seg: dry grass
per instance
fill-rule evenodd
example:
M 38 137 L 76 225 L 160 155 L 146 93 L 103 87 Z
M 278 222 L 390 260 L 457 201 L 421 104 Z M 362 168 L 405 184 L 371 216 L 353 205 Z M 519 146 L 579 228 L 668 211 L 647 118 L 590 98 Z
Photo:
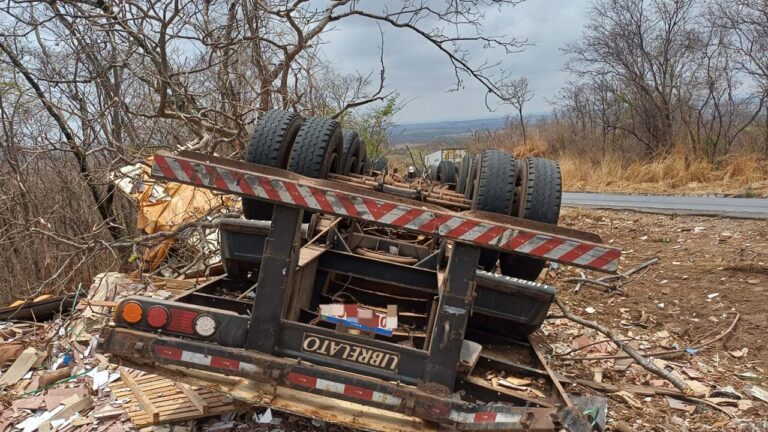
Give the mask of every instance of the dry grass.
M 564 189 L 568 191 L 695 194 L 718 194 L 757 197 L 768 197 L 768 161 L 753 153 L 737 153 L 721 161 L 715 166 L 702 159 L 688 156 L 681 150 L 657 157 L 651 160 L 640 160 L 615 152 L 584 151 L 580 152 L 552 151 L 542 138 L 535 136 L 524 146 L 512 146 L 506 139 L 488 143 L 476 144 L 477 147 L 494 147 L 513 152 L 519 158 L 526 156 L 548 157 L 559 161 L 563 173 Z
M 593 191 L 647 193 L 717 194 L 768 197 L 768 164 L 754 155 L 748 154 L 734 156 L 724 161 L 720 167 L 716 167 L 701 159 L 689 160 L 682 154 L 676 152 L 650 161 L 630 161 L 619 155 L 607 155 L 598 161 L 591 161 L 569 155 L 557 156 L 563 172 L 564 188 L 569 191 Z

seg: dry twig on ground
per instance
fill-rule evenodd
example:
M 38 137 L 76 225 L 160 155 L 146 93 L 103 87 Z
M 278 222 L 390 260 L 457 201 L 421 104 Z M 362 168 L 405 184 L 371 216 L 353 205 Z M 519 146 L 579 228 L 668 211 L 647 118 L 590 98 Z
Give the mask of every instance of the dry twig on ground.
M 583 326 L 594 330 L 606 336 L 645 369 L 654 374 L 670 382 L 673 386 L 687 395 L 692 394 L 692 391 L 686 383 L 680 378 L 659 367 L 650 360 L 642 355 L 630 345 L 625 342 L 623 337 L 611 329 L 601 325 L 596 322 L 583 319 L 571 313 L 559 298 L 555 298 L 555 302 L 566 318 Z
M 573 277 L 564 279 L 564 282 L 577 282 L 579 285 L 584 284 L 589 285 L 593 285 L 604 288 L 609 291 L 614 291 L 619 290 L 618 286 L 611 284 L 598 280 L 591 279 L 584 277 Z
M 660 258 L 656 257 L 639 265 L 633 268 L 626 272 L 614 275 L 610 275 L 602 277 L 598 280 L 603 282 L 611 280 L 623 280 L 633 275 L 638 272 L 647 268 L 659 262 Z
M 631 269 L 626 272 L 602 277 L 595 279 L 587 278 L 582 271 L 581 273 L 581 277 L 573 277 L 564 279 L 563 282 L 575 282 L 577 283 L 575 291 L 579 291 L 582 285 L 601 287 L 606 289 L 606 292 L 621 292 L 622 290 L 620 283 L 624 281 L 629 277 L 644 269 L 645 269 L 659 262 L 660 258 L 656 257 Z
M 684 353 L 689 349 L 698 350 L 714 343 L 722 339 L 733 331 L 741 316 L 738 312 L 734 312 L 735 316 L 729 327 L 712 339 L 697 342 L 686 348 L 649 353 L 640 353 L 644 356 L 656 358 L 665 358 L 670 357 Z M 612 356 L 576 357 L 569 358 L 569 360 L 614 360 L 631 358 L 631 355 L 610 355 Z

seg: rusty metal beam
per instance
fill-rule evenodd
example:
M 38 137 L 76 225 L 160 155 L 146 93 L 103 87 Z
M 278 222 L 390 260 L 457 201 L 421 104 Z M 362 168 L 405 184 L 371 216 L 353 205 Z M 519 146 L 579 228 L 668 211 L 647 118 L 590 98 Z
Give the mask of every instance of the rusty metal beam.
M 202 342 L 197 342 L 117 328 L 105 328 L 100 335 L 98 351 L 113 354 L 128 362 L 149 367 L 166 365 L 173 366 L 191 367 L 198 370 L 245 378 L 255 382 L 320 395 L 382 409 L 450 426 L 459 429 L 475 430 L 479 428 L 493 430 L 553 432 L 555 428 L 553 422 L 557 415 L 554 408 L 517 407 L 506 404 L 477 404 L 439 397 L 415 388 L 308 364 L 297 360 L 277 357 L 252 351 L 224 347 Z
M 465 210 L 471 209 L 472 202 L 463 196 L 450 191 L 436 189 L 428 190 L 423 190 L 419 187 L 412 187 L 413 185 L 395 182 L 391 184 L 387 183 L 382 184 L 371 177 L 355 177 L 336 174 L 329 174 L 328 179 L 358 186 L 362 188 L 389 192 L 389 190 L 395 191 L 397 195 L 408 197 L 408 194 L 421 196 L 425 202 L 436 204 L 447 207 Z
M 440 289 L 440 294 L 430 342 L 430 354 L 427 360 L 424 381 L 428 383 L 439 383 L 452 391 L 456 377 L 457 369 L 467 324 L 474 299 L 475 287 L 474 279 L 480 252 L 479 248 L 458 244 L 453 248 L 446 273 L 446 277 Z

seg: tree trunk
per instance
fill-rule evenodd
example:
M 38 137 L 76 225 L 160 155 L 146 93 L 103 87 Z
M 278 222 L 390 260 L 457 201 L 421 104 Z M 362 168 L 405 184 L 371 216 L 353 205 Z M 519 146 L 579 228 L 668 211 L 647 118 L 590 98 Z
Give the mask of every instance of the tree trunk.
M 764 129 L 764 139 L 763 144 L 764 148 L 763 149 L 765 158 L 768 158 L 768 105 L 766 105 L 766 111 Z

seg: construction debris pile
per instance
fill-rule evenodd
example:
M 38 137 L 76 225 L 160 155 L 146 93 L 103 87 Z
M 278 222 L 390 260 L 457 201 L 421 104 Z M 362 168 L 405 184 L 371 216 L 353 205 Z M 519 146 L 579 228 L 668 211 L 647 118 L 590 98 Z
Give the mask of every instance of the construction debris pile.
M 202 274 L 208 269 L 219 264 L 221 259 L 218 247 L 218 233 L 215 227 L 208 227 L 201 223 L 211 219 L 212 215 L 235 211 L 240 204 L 239 199 L 231 195 L 216 194 L 209 190 L 176 183 L 157 181 L 150 177 L 151 157 L 146 162 L 123 167 L 113 175 L 113 182 L 117 188 L 137 204 L 137 229 L 148 235 L 173 232 L 186 224 L 195 223 L 199 225 L 187 235 L 177 238 L 170 236 L 162 239 L 153 246 L 144 250 L 138 259 L 142 270 L 159 273 L 166 277 L 177 277 L 182 273 L 196 272 Z
M 232 430 L 316 429 L 327 426 L 320 421 L 281 414 L 268 409 L 249 406 L 209 389 L 192 387 L 158 376 L 110 364 L 108 359 L 94 351 L 98 330 L 111 319 L 111 310 L 120 298 L 133 294 L 170 298 L 194 286 L 199 280 L 154 279 L 139 282 L 121 274 L 107 273 L 99 276 L 87 294 L 77 299 L 74 313 L 45 322 L 10 321 L 0 324 L 0 362 L 3 366 L 0 385 L 3 389 L 3 415 L 0 431 L 105 431 L 158 430 L 185 430 L 223 431 Z M 743 418 L 750 414 L 765 415 L 768 404 L 768 392 L 763 384 L 766 371 L 756 365 L 739 373 L 724 385 L 715 378 L 722 375 L 721 363 L 729 359 L 701 355 L 704 349 L 727 336 L 738 325 L 739 315 L 732 311 L 710 320 L 714 330 L 704 339 L 689 341 L 681 331 L 659 330 L 651 315 L 634 316 L 620 307 L 622 335 L 637 349 L 647 354 L 657 366 L 684 381 L 690 390 L 687 394 L 677 390 L 667 381 L 647 371 L 603 334 L 564 318 L 548 319 L 541 332 L 549 343 L 549 359 L 559 372 L 559 378 L 569 391 L 608 395 L 611 401 L 608 413 L 609 425 L 617 430 L 651 430 L 654 424 L 629 413 L 633 409 L 648 409 L 652 402 L 664 404 L 682 414 L 671 418 L 683 431 L 693 426 L 686 416 L 695 412 L 711 419 L 711 430 L 739 430 L 741 424 L 755 424 Z M 495 386 L 524 393 L 533 398 L 543 398 L 542 379 L 490 370 L 484 377 Z M 593 308 L 587 307 L 575 313 L 588 318 L 600 314 Z M 736 360 L 748 354 L 748 348 L 728 352 Z M 692 430 L 706 430 L 705 426 L 695 426 Z
M 0 431 L 46 432 L 51 431 L 190 431 L 194 430 L 223 432 L 233 430 L 304 430 L 325 426 L 321 421 L 280 414 L 269 409 L 246 405 L 213 390 L 188 386 L 166 378 L 113 364 L 102 355 L 95 352 L 98 331 L 111 320 L 113 307 L 127 295 L 141 294 L 161 298 L 169 298 L 194 286 L 199 280 L 188 280 L 153 278 L 145 281 L 134 280 L 123 274 L 106 273 L 97 276 L 90 290 L 75 300 L 74 312 L 45 322 L 12 320 L 0 322 L 0 371 L 1 409 Z

